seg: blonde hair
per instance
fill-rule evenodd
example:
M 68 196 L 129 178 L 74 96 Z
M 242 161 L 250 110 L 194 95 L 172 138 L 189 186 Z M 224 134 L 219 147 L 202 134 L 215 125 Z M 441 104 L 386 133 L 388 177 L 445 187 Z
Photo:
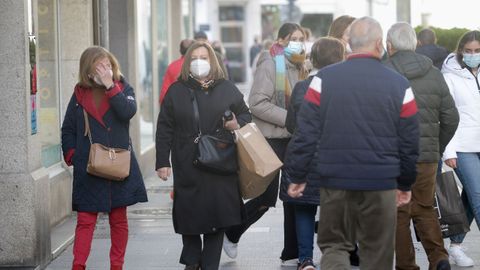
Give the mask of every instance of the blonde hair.
M 190 73 L 190 65 L 193 59 L 191 58 L 193 51 L 201 47 L 206 48 L 208 52 L 210 63 L 210 71 L 207 78 L 214 80 L 225 79 L 225 75 L 220 65 L 216 56 L 215 52 L 211 46 L 211 45 L 206 42 L 200 41 L 195 41 L 189 48 L 186 53 L 184 57 L 184 62 L 182 66 L 180 77 L 183 81 L 187 81 L 189 77 Z
M 348 27 L 352 24 L 355 19 L 356 18 L 348 15 L 344 15 L 335 19 L 330 26 L 328 33 L 328 36 L 337 38 L 338 39 L 342 39 L 344 33 Z
M 78 82 L 80 86 L 87 87 L 93 87 L 92 82 L 88 75 L 94 72 L 94 64 L 98 61 L 104 58 L 108 58 L 111 64 L 113 75 L 113 80 L 116 81 L 120 80 L 121 76 L 123 76 L 120 70 L 120 67 L 117 60 L 114 55 L 104 48 L 99 46 L 93 46 L 86 49 L 82 54 L 80 58 L 79 71 L 79 77 Z

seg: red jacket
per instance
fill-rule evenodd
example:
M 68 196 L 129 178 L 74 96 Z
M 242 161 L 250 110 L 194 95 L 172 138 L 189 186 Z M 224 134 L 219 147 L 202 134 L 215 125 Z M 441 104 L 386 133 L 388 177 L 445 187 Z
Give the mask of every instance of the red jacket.
M 169 64 L 169 65 L 164 76 L 163 82 L 160 94 L 160 104 L 163 103 L 163 100 L 167 92 L 170 85 L 177 80 L 178 76 L 180 75 L 182 66 L 184 61 L 184 57 L 183 56 L 178 59 Z

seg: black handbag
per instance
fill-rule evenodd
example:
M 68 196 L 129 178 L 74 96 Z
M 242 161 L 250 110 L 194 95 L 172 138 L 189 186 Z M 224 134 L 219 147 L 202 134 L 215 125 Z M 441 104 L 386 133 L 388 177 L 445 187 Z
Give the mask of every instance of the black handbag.
M 444 238 L 454 235 L 468 232 L 470 226 L 467 219 L 464 206 L 460 195 L 457 186 L 453 171 L 448 171 L 441 174 L 437 175 L 435 199 L 435 207 L 437 210 L 440 225 L 443 237 Z
M 213 173 L 227 175 L 237 173 L 238 167 L 236 145 L 234 141 L 226 138 L 219 138 L 221 137 L 206 134 L 202 134 L 199 117 L 198 104 L 193 90 L 191 90 L 194 113 L 195 120 L 198 132 L 198 136 L 194 140 L 196 147 L 196 152 L 194 156 L 193 164 L 198 168 Z

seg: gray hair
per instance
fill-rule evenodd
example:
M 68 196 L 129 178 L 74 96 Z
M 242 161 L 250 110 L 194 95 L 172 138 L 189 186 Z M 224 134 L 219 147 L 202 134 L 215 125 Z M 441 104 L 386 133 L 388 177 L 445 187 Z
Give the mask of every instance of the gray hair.
M 383 38 L 383 34 L 381 26 L 378 21 L 370 17 L 367 16 L 357 19 L 351 24 L 349 34 L 349 43 L 352 50 L 355 51 L 362 48 L 370 48 L 375 45 L 378 40 Z
M 403 22 L 399 22 L 392 25 L 387 34 L 387 41 L 391 43 L 392 47 L 396 50 L 404 50 L 415 51 L 417 43 L 417 39 L 415 31 L 409 23 Z

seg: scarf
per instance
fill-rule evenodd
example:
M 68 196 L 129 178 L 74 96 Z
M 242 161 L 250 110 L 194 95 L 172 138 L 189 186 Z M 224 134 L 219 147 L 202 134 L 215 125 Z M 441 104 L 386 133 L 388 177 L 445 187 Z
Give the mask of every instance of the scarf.
M 275 78 L 276 104 L 284 109 L 288 108 L 292 91 L 288 77 L 286 73 L 286 64 L 285 60 L 287 56 L 283 47 L 280 44 L 276 43 L 270 48 L 270 54 L 273 58 L 275 63 L 275 68 L 276 74 Z M 299 79 L 302 80 L 306 78 L 307 72 L 304 66 L 305 54 L 296 54 L 288 55 L 288 59 L 298 67 L 299 71 Z

